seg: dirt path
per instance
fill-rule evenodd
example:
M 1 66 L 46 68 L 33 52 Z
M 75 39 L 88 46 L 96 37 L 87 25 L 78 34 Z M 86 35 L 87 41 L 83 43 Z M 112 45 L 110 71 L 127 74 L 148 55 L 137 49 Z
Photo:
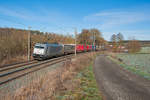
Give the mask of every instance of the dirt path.
M 95 61 L 94 71 L 96 79 L 100 89 L 104 95 L 104 98 L 107 100 L 150 100 L 150 81 L 147 80 L 141 77 L 131 73 L 129 71 L 125 70 L 121 67 L 110 60 L 104 55 L 101 55 L 97 57 Z

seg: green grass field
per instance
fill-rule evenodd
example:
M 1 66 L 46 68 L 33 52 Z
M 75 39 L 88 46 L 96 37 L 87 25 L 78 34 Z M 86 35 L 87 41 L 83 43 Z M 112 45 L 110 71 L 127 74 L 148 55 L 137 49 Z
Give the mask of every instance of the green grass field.
M 117 58 L 119 58 L 123 60 L 124 65 L 126 65 L 126 68 L 132 71 L 145 77 L 145 78 L 149 78 L 150 80 L 150 54 L 117 54 Z
M 150 53 L 150 47 L 142 47 L 140 52 L 138 53 Z

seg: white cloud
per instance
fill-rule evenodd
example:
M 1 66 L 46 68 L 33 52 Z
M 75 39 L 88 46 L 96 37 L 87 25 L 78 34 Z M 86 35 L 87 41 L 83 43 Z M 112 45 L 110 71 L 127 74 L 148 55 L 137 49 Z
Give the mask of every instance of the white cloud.
M 148 13 L 143 12 L 139 12 L 129 11 L 131 12 L 123 11 L 105 11 L 107 12 L 102 12 L 89 15 L 90 16 L 85 16 L 83 20 L 86 22 L 90 22 L 97 23 L 101 24 L 101 29 L 106 29 L 122 25 L 135 23 L 149 20 L 150 22 L 150 14 Z
M 47 22 L 51 23 L 49 22 L 53 23 L 62 22 L 65 20 L 69 20 L 70 19 L 69 16 L 67 16 L 64 14 L 60 12 L 47 10 L 47 9 L 43 7 L 44 8 L 36 9 L 36 12 L 35 10 L 31 10 L 22 8 L 18 8 L 17 10 L 17 8 L 13 9 L 6 7 L 0 7 L 0 14 L 5 16 L 9 16 L 10 18 L 12 17 L 27 21 L 45 22 L 49 23 Z
M 32 17 L 28 14 L 26 14 L 20 11 L 19 13 L 19 11 L 15 11 L 7 8 L 1 7 L 0 8 L 0 13 L 6 16 L 14 17 L 24 19 L 31 19 Z
M 103 32 L 103 35 L 106 40 L 110 40 L 111 35 L 115 33 L 117 33 L 116 34 L 120 32 L 124 35 L 125 39 L 129 39 L 129 37 L 135 37 L 136 39 L 143 40 L 149 40 L 150 38 L 150 30 L 144 27 L 145 24 L 142 22 L 146 22 L 148 25 L 150 21 L 150 14 L 147 10 L 143 11 L 132 9 L 133 10 L 123 11 L 117 10 L 103 11 L 99 13 L 95 13 L 84 17 L 83 20 L 84 22 L 88 23 L 92 23 L 94 25 Z M 139 25 L 141 25 L 140 29 L 139 30 Z M 138 26 L 137 28 L 135 27 Z
M 136 38 L 134 39 L 143 40 L 150 40 L 150 30 L 119 30 L 117 31 L 111 32 L 107 31 L 103 31 L 104 37 L 105 39 L 109 41 L 112 35 L 115 34 L 119 33 L 120 32 L 124 35 L 124 39 L 127 40 L 131 38 L 132 37 Z

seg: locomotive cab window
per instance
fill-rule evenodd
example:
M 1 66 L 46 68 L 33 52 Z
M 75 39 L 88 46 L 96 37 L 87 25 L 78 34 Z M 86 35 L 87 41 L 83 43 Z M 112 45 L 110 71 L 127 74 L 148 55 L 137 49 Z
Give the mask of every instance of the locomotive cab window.
M 44 49 L 44 47 L 39 46 L 35 46 L 35 48 Z

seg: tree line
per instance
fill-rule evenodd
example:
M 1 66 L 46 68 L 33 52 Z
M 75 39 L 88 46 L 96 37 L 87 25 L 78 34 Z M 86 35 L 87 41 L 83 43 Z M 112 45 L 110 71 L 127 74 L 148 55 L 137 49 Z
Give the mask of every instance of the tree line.
M 100 30 L 94 28 L 92 29 L 84 29 L 81 31 L 82 32 L 78 34 L 77 39 L 78 44 L 82 44 L 95 45 L 99 46 L 106 45 L 107 42 L 106 41 L 102 36 L 102 32 L 101 34 Z
M 111 48 L 113 52 L 123 52 L 121 51 L 127 49 L 129 53 L 135 53 L 140 51 L 141 49 L 141 45 L 139 41 L 133 38 L 133 39 L 128 40 L 128 42 L 126 45 L 124 42 L 124 38 L 123 34 L 119 33 L 116 35 L 117 34 L 113 34 L 111 37 Z

